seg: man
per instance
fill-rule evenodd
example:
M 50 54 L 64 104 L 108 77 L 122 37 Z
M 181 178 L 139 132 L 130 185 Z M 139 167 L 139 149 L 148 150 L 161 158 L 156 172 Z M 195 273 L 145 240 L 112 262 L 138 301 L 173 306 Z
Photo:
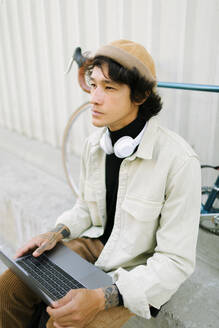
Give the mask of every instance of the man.
M 51 317 L 46 327 L 121 327 L 132 315 L 136 314 L 149 319 L 155 310 L 167 302 L 189 275 L 193 272 L 195 263 L 195 253 L 199 223 L 200 201 L 200 167 L 197 156 L 191 148 L 181 137 L 165 128 L 161 127 L 155 117 L 161 109 L 161 102 L 156 89 L 156 78 L 153 60 L 144 47 L 132 41 L 119 40 L 99 49 L 86 68 L 91 88 L 92 120 L 93 125 L 105 128 L 89 137 L 84 144 L 81 166 L 80 194 L 73 208 L 65 212 L 58 218 L 56 228 L 52 231 L 34 238 L 18 251 L 16 257 L 20 256 L 33 249 L 33 256 L 39 256 L 43 251 L 53 248 L 60 239 L 69 238 L 66 245 L 97 266 L 113 275 L 114 285 L 94 290 L 79 289 L 70 291 L 65 297 L 48 307 L 47 311 Z M 0 327 L 28 327 L 36 306 L 40 301 L 18 278 L 8 270 L 0 277 Z

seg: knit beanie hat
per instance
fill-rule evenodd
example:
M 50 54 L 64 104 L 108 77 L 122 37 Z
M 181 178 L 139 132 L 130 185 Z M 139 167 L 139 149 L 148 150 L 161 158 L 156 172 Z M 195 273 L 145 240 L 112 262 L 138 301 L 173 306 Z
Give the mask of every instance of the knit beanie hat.
M 142 45 L 132 41 L 126 40 L 118 40 L 106 45 L 101 47 L 95 54 L 95 56 L 105 56 L 110 58 L 114 60 L 120 64 L 124 67 L 130 69 L 137 68 L 140 74 L 148 80 L 155 82 L 156 80 L 156 76 L 155 65 L 153 60 L 151 56 L 148 52 Z

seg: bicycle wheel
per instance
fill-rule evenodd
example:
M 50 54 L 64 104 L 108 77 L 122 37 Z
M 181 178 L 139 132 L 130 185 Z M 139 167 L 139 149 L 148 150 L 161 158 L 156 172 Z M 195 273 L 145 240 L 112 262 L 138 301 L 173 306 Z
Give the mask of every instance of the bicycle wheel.
M 206 230 L 217 235 L 219 235 L 219 215 L 212 214 L 212 217 L 202 217 L 200 222 L 200 226 L 205 230 Z
M 91 104 L 88 102 L 83 104 L 73 112 L 68 121 L 64 131 L 62 146 L 62 156 L 64 169 L 67 180 L 73 192 L 76 197 L 78 196 L 78 188 L 79 172 L 75 172 L 75 166 L 79 167 L 79 159 L 80 155 L 75 148 L 74 143 L 77 143 L 77 147 L 81 149 L 81 145 L 83 141 L 83 137 L 79 134 L 83 134 L 85 138 L 91 133 L 93 129 L 90 123 L 90 119 L 83 119 L 83 125 L 77 127 L 77 122 L 79 121 L 79 117 L 85 112 L 91 109 Z M 76 160 L 78 162 L 74 165 Z

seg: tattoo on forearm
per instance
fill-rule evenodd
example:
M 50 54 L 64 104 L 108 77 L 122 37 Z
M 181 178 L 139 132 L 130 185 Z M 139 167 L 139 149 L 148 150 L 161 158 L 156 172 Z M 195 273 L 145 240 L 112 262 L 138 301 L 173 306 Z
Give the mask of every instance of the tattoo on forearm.
M 67 238 L 70 234 L 70 230 L 63 224 L 58 224 L 55 228 L 50 231 L 52 232 L 56 232 L 61 234 L 62 236 L 62 238 Z
M 119 295 L 117 287 L 114 285 L 113 285 L 103 288 L 103 290 L 105 298 L 105 309 L 110 309 L 108 308 L 114 307 L 119 305 Z

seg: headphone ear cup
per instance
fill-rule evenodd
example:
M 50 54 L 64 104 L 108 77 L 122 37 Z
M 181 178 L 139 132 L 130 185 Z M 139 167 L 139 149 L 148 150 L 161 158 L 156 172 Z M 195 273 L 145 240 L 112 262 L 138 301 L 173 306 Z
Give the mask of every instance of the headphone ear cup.
M 128 136 L 125 136 L 121 138 L 114 144 L 114 151 L 115 155 L 119 158 L 124 158 L 129 156 L 133 153 L 136 146 L 135 140 L 132 138 Z
M 146 125 L 143 129 L 135 139 L 129 136 L 124 136 L 119 139 L 113 146 L 112 143 L 108 128 L 106 131 L 102 136 L 100 140 L 100 146 L 106 154 L 110 154 L 115 153 L 115 156 L 119 158 L 124 158 L 132 155 L 135 149 L 139 144 L 142 138 Z
M 106 154 L 112 154 L 114 152 L 110 136 L 109 137 L 108 129 L 103 135 L 100 140 L 100 145 L 103 150 Z

